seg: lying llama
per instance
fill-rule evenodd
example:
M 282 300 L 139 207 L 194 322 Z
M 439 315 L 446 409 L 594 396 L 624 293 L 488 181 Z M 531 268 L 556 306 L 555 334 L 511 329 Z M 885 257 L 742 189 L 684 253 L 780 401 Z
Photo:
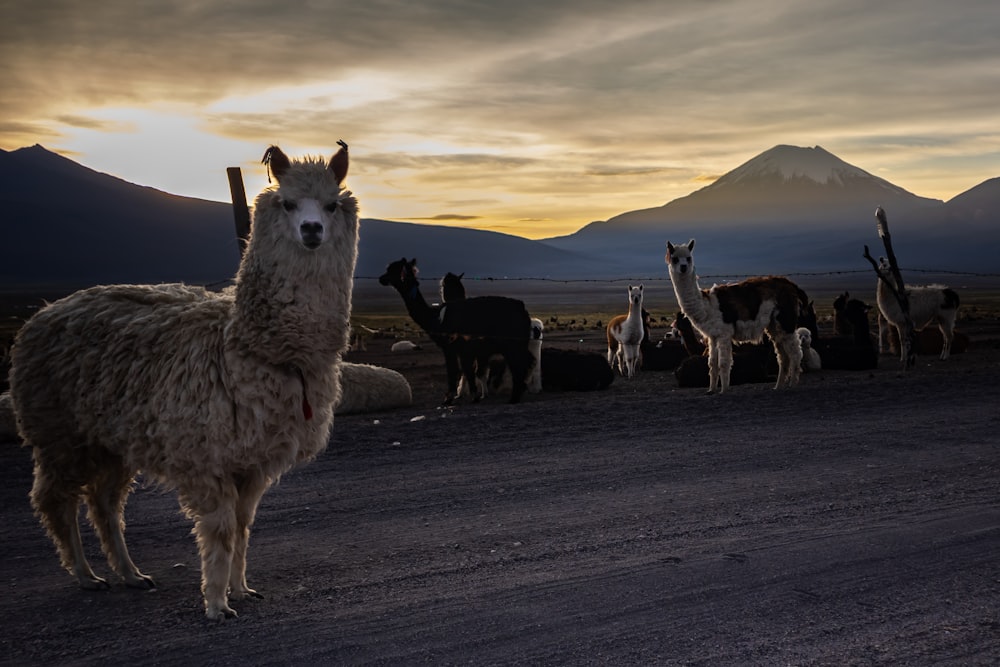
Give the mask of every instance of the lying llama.
M 688 244 L 676 246 L 668 241 L 665 258 L 678 303 L 684 313 L 708 340 L 709 394 L 719 387 L 722 394 L 728 388 L 733 360 L 733 341 L 760 342 L 765 333 L 771 340 L 778 361 L 778 375 L 775 388 L 797 384 L 801 370 L 801 346 L 795 334 L 801 312 L 807 307 L 808 299 L 805 293 L 787 278 L 774 276 L 752 278 L 738 283 L 715 286 L 707 291 L 698 287 L 692 252 L 695 243 L 693 239 Z
M 868 370 L 877 368 L 878 356 L 871 333 L 868 314 L 872 307 L 857 299 L 850 299 L 846 292 L 843 299 L 838 298 L 834 305 L 836 313 L 836 326 L 844 335 L 835 335 L 831 337 L 812 338 L 812 347 L 819 356 L 823 370 Z
M 588 391 L 603 390 L 613 383 L 615 375 L 602 353 L 583 350 L 566 349 L 543 346 L 540 354 L 542 369 L 541 379 L 543 388 L 547 391 Z
M 950 352 L 957 313 L 960 303 L 959 295 L 950 288 L 939 285 L 928 286 L 910 286 L 906 288 L 910 319 L 915 329 L 920 330 L 932 323 L 936 323 L 942 335 L 943 340 L 939 359 L 946 360 Z M 881 257 L 878 267 L 879 278 L 877 282 L 877 304 L 881 316 L 887 323 L 886 328 L 891 327 L 899 339 L 903 341 L 905 328 L 905 317 L 895 295 L 886 281 L 894 281 L 888 261 L 885 257 Z M 906 345 L 900 345 L 901 361 L 906 362 L 907 356 Z M 879 334 L 880 344 L 883 339 L 883 323 L 880 317 L 879 324 Z
M 389 410 L 412 405 L 412 390 L 406 378 L 400 372 L 387 368 L 369 364 L 342 362 L 341 367 L 341 396 L 335 407 L 335 415 L 355 414 Z
M 640 363 L 640 347 L 644 337 L 644 325 L 642 313 L 643 291 L 643 284 L 635 286 L 629 285 L 627 290 L 628 294 L 628 313 L 624 315 L 617 315 L 610 320 L 606 328 L 607 342 L 607 356 L 608 364 L 619 371 L 622 375 L 630 378 L 636 376 Z
M 476 386 L 476 360 L 498 354 L 502 355 L 512 374 L 511 403 L 518 403 L 527 387 L 526 380 L 534 362 L 528 348 L 531 331 L 530 315 L 520 300 L 498 296 L 475 297 L 435 307 L 427 303 L 420 291 L 417 276 L 416 258 L 410 261 L 402 258 L 389 264 L 379 280 L 380 284 L 393 287 L 399 292 L 411 317 L 443 351 L 447 372 L 447 389 L 444 401 L 446 405 L 452 404 L 457 396 L 459 373 L 463 375 L 470 388 Z
M 695 330 L 690 320 L 682 312 L 678 312 L 674 322 L 681 336 L 684 348 L 690 354 L 675 367 L 674 374 L 678 386 L 684 388 L 701 388 L 710 386 L 709 366 L 707 352 L 707 348 Z M 735 347 L 733 351 L 733 361 L 730 377 L 730 385 L 735 385 L 770 382 L 774 375 L 771 367 L 774 363 L 774 352 L 766 343 L 746 343 Z
M 641 366 L 642 370 L 659 371 L 674 371 L 677 367 L 688 355 L 686 348 L 679 337 L 665 337 L 654 344 L 651 338 L 650 333 L 651 328 L 650 324 L 651 318 L 649 313 L 643 309 L 643 318 L 644 334 L 640 349 Z
M 182 284 L 101 286 L 80 291 L 41 309 L 18 331 L 13 351 L 11 392 L 19 433 L 35 458 L 31 505 L 56 546 L 63 566 L 87 589 L 109 588 L 108 582 L 94 573 L 84 555 L 78 519 L 81 498 L 110 564 L 129 587 L 153 588 L 156 584 L 131 561 L 124 537 L 124 509 L 138 470 L 149 480 L 178 492 L 181 509 L 192 520 L 201 559 L 201 587 L 208 619 L 237 616 L 229 601 L 261 596 L 246 584 L 246 559 L 249 534 L 262 494 L 293 465 L 311 460 L 327 446 L 340 389 L 340 363 L 349 341 L 349 320 L 359 226 L 356 199 L 341 186 L 349 167 L 346 143 L 327 163 L 314 157 L 292 162 L 274 145 L 264 154 L 277 183 L 256 197 L 251 236 L 231 293 L 222 295 Z

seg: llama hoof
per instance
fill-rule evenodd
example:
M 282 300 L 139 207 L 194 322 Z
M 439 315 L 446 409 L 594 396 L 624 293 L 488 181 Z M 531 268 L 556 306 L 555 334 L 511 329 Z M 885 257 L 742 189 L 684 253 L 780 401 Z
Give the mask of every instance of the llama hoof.
M 210 620 L 221 622 L 227 618 L 238 618 L 238 613 L 227 605 L 224 605 L 218 608 L 210 607 L 206 608 L 206 617 Z
M 79 583 L 82 589 L 89 590 L 110 590 L 110 585 L 107 580 L 92 574 L 88 576 L 81 576 L 79 579 Z
M 248 598 L 260 599 L 264 599 L 264 595 L 253 589 L 246 588 L 241 591 L 233 591 L 229 594 L 230 599 L 240 600 Z
M 137 572 L 134 576 L 128 577 L 125 578 L 125 585 L 130 588 L 149 590 L 157 588 L 155 581 L 149 576 Z

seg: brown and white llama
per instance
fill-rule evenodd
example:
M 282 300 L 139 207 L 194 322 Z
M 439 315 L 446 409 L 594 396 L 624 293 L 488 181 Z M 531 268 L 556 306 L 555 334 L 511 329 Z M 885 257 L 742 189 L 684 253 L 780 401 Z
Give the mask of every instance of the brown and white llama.
M 915 329 L 921 330 L 933 323 L 937 324 L 943 339 L 939 359 L 946 360 L 951 350 L 955 323 L 960 302 L 959 295 L 953 290 L 943 285 L 930 285 L 926 286 L 910 286 L 905 289 L 909 305 L 909 315 Z M 884 350 L 890 328 L 895 331 L 899 340 L 904 341 L 905 316 L 895 295 L 886 281 L 894 281 L 887 258 L 881 257 L 878 267 L 879 277 L 877 284 L 877 303 L 879 311 L 879 333 L 880 351 Z M 905 362 L 907 357 L 907 345 L 900 344 L 901 361 Z
M 799 339 L 795 333 L 801 313 L 808 307 L 808 296 L 788 278 L 777 276 L 755 277 L 741 282 L 714 286 L 710 289 L 701 289 L 697 283 L 692 252 L 695 242 L 693 238 L 689 243 L 675 246 L 668 241 L 665 259 L 679 306 L 695 327 L 708 340 L 710 393 L 718 387 L 721 394 L 730 386 L 734 342 L 760 342 L 765 334 L 772 342 L 778 362 L 778 375 L 775 388 L 796 385 L 801 371 L 802 350 Z
M 630 378 L 635 376 L 640 364 L 640 347 L 645 334 L 642 312 L 643 292 L 644 286 L 640 284 L 636 286 L 628 285 L 629 308 L 627 315 L 617 315 L 610 320 L 607 326 L 607 359 L 610 366 L 617 369 L 622 375 Z

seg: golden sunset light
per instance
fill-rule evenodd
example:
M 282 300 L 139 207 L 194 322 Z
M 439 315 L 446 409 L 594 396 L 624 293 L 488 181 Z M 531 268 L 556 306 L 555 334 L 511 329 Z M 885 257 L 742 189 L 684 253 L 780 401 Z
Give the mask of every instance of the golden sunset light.
M 112 0 L 93 7 L 72 4 L 40 13 L 33 5 L 9 4 L 0 11 L 1 148 L 8 150 L 39 144 L 99 171 L 182 196 L 229 201 L 225 167 L 242 166 L 248 193 L 267 185 L 260 157 L 272 142 L 294 153 L 325 154 L 343 138 L 355 156 L 349 186 L 365 199 L 364 217 L 481 228 L 534 238 L 565 234 L 626 211 L 655 207 L 694 191 L 774 144 L 821 145 L 844 159 L 921 196 L 945 200 L 1000 173 L 1000 32 L 993 2 L 964 0 L 953 4 L 854 1 L 832 5 L 779 1 L 702 3 L 622 2 L 516 2 L 512 4 L 378 1 L 248 10 L 222 3 L 174 3 L 170 12 L 154 17 L 144 4 Z

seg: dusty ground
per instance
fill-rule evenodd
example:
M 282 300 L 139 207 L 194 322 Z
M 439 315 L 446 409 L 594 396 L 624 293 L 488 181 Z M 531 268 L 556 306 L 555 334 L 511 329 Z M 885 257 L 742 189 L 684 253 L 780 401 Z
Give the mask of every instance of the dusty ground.
M 248 579 L 267 598 L 235 604 L 241 617 L 218 625 L 204 620 L 195 545 L 173 495 L 139 487 L 128 506 L 128 535 L 135 560 L 160 583 L 156 591 L 83 592 L 63 570 L 29 507 L 30 453 L 10 441 L 0 445 L 0 572 L 5 590 L 0 603 L 2 661 L 7 664 L 411 664 L 991 665 L 1000 663 L 1000 337 L 994 321 L 972 330 L 974 348 L 945 362 L 924 358 L 906 374 L 887 356 L 876 372 L 823 372 L 805 375 L 796 389 L 777 392 L 762 384 L 737 387 L 723 397 L 675 387 L 672 375 L 648 372 L 597 393 L 542 393 L 512 407 L 497 395 L 480 404 L 438 409 L 444 373 L 437 349 L 406 355 L 388 353 L 389 341 L 376 339 L 351 359 L 394 367 L 410 379 L 416 398 L 411 409 L 337 418 L 330 447 L 316 462 L 291 472 L 264 497 L 251 543 Z M 546 344 L 600 349 L 596 334 L 553 335 Z M 99 574 L 108 571 L 88 528 L 84 537 Z

